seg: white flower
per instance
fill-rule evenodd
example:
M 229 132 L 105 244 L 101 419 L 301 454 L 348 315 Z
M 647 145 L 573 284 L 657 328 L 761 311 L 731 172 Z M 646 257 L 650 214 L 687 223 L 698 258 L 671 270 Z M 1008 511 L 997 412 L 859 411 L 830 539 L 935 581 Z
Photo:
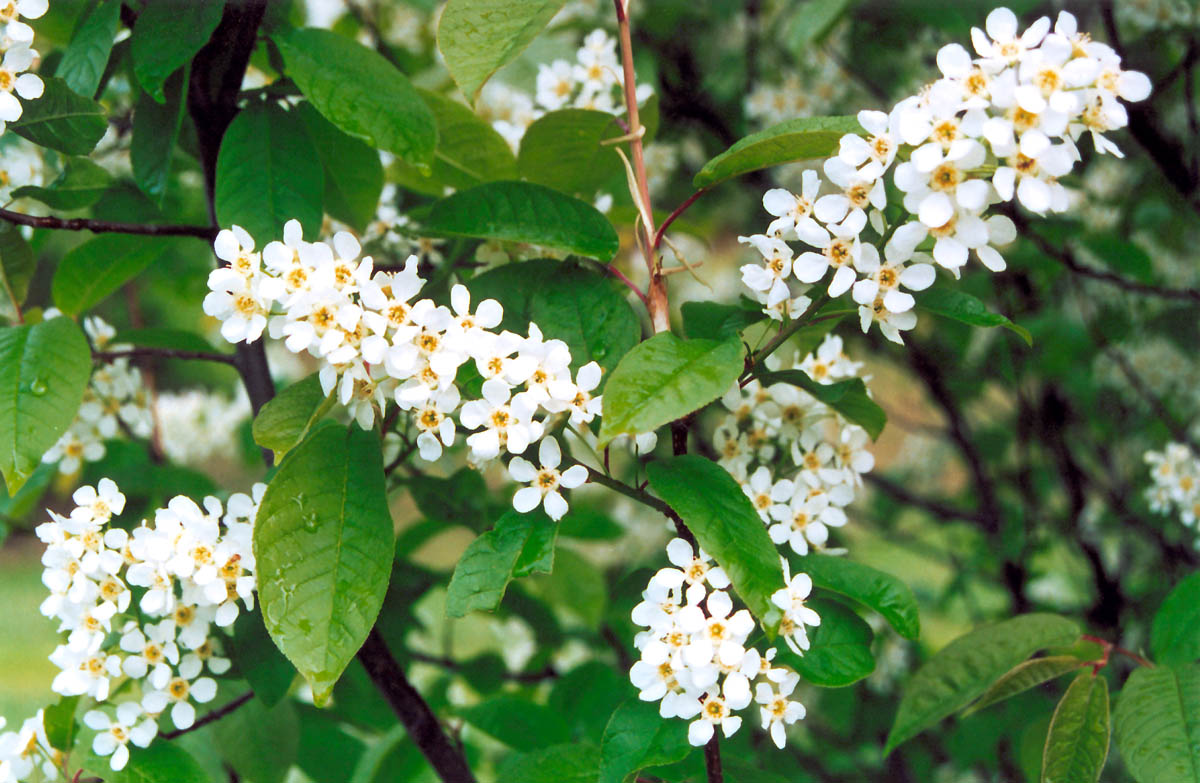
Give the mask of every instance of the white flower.
M 48 0 L 10 0 L 0 10 L 0 25 L 4 25 L 4 34 L 15 42 L 21 44 L 30 44 L 34 38 L 34 31 L 29 25 L 21 21 L 20 17 L 27 19 L 34 19 L 39 18 L 45 14 L 49 5 Z
M 779 504 L 771 507 L 771 517 L 776 520 L 776 524 L 771 525 L 768 532 L 773 542 L 777 544 L 788 543 L 792 550 L 801 556 L 809 554 L 809 543 L 820 550 L 828 540 L 828 526 L 840 527 L 848 521 L 843 510 L 830 504 L 828 496 L 820 494 L 810 497 L 805 486 L 792 497 L 789 505 Z
M 562 459 L 560 447 L 555 437 L 547 437 L 541 441 L 539 448 L 540 468 L 536 468 L 529 462 L 520 457 L 513 457 L 508 466 L 509 473 L 514 481 L 532 484 L 517 491 L 513 499 L 513 508 L 522 513 L 527 513 L 542 505 L 550 519 L 557 521 L 568 511 L 568 505 L 558 488 L 573 489 L 583 484 L 587 479 L 587 469 L 581 465 L 574 465 L 561 473 L 558 469 Z
M 882 179 L 884 168 L 880 162 L 872 160 L 859 167 L 850 164 L 839 157 L 826 158 L 823 169 L 828 179 L 843 190 L 841 194 L 828 194 L 819 198 L 814 205 L 814 216 L 823 223 L 837 223 L 842 221 L 854 210 L 864 210 L 870 206 L 882 210 L 886 205 L 885 187 Z
M 652 579 L 670 590 L 686 583 L 688 587 L 686 592 L 688 603 L 693 604 L 699 603 L 706 592 L 705 584 L 719 590 L 728 588 L 730 584 L 729 578 L 721 567 L 709 564 L 711 559 L 702 549 L 697 554 L 688 542 L 679 538 L 674 538 L 667 545 L 666 549 L 668 560 L 677 568 L 662 568 L 656 574 Z
M 859 305 L 870 305 L 878 297 L 882 297 L 884 306 L 893 314 L 910 311 L 916 302 L 911 295 L 900 290 L 901 286 L 914 291 L 924 290 L 932 284 L 936 276 L 933 266 L 925 261 L 927 257 L 914 254 L 915 245 L 907 242 L 909 232 L 901 233 L 905 227 L 901 227 L 884 248 L 885 263 L 880 264 L 877 256 L 864 254 L 859 263 L 858 270 L 867 276 L 855 283 L 852 292 L 852 297 Z M 917 230 L 922 237 L 925 232 Z
M 191 702 L 203 704 L 212 700 L 216 694 L 216 681 L 207 677 L 199 677 L 201 664 L 198 658 L 192 657 L 181 662 L 176 676 L 171 677 L 169 671 L 162 673 L 158 671 L 152 673 L 149 682 L 156 690 L 149 692 L 143 699 L 142 705 L 148 714 L 155 715 L 161 714 L 170 706 L 171 720 L 177 729 L 188 729 L 195 721 L 195 709 Z
M 817 626 L 821 623 L 819 615 L 805 604 L 812 588 L 812 580 L 807 574 L 801 573 L 792 576 L 787 562 L 784 558 L 782 562 L 785 587 L 772 594 L 770 601 L 784 613 L 779 628 L 779 632 L 793 651 L 800 655 L 810 646 L 806 626 Z
M 759 704 L 763 728 L 768 731 L 774 743 L 781 749 L 786 745 L 785 726 L 804 718 L 806 714 L 805 707 L 799 702 L 788 699 L 799 679 L 794 673 L 789 673 L 774 689 L 768 682 L 758 682 L 755 688 L 755 701 Z
M 738 242 L 752 245 L 763 257 L 763 265 L 749 264 L 741 266 L 742 282 L 753 291 L 765 294 L 765 304 L 773 306 L 788 299 L 791 293 L 786 282 L 792 271 L 792 261 L 793 251 L 785 242 L 772 236 L 763 235 L 739 236 Z
M 139 721 L 143 715 L 141 706 L 136 702 L 124 702 L 117 707 L 115 719 L 101 710 L 92 710 L 84 715 L 84 723 L 90 728 L 99 732 L 93 741 L 92 751 L 101 757 L 111 755 L 110 766 L 113 771 L 120 771 L 127 765 L 129 757 L 128 742 L 140 747 L 148 747 L 158 732 L 157 724 L 149 718 Z
M 576 84 L 573 67 L 568 61 L 559 59 L 549 65 L 539 64 L 536 86 L 536 102 L 548 110 L 553 111 L 564 107 L 570 99 L 575 89 Z
M 988 66 L 998 68 L 1018 62 L 1029 50 L 1038 45 L 1049 30 L 1050 24 L 1048 17 L 1041 17 L 1019 36 L 1017 30 L 1018 23 L 1015 14 L 1007 8 L 999 7 L 990 12 L 985 21 L 986 33 L 978 28 L 972 28 L 971 33 L 972 42 L 977 52 Z
M 711 690 L 706 694 L 697 720 L 689 724 L 688 737 L 689 743 L 694 746 L 703 746 L 712 738 L 715 728 L 719 724 L 725 737 L 729 737 L 741 727 L 742 718 L 732 715 L 733 711 L 744 708 L 753 700 L 746 677 L 732 676 L 726 678 L 721 694 Z
M 17 45 L 8 49 L 0 65 L 0 121 L 11 122 L 19 119 L 22 113 L 21 103 L 13 95 L 14 90 L 21 98 L 28 100 L 39 98 L 43 93 L 44 85 L 40 77 L 33 73 L 25 73 L 32 65 L 37 53 L 25 45 Z
M 802 174 L 802 184 L 801 193 L 797 195 L 781 188 L 770 189 L 764 194 L 762 203 L 767 212 L 777 218 L 769 224 L 766 235 L 788 239 L 796 239 L 795 227 L 801 220 L 811 215 L 820 187 L 819 175 L 815 170 L 807 169 Z
M 802 241 L 823 251 L 819 253 L 809 251 L 800 255 L 793 264 L 793 270 L 797 278 L 804 283 L 814 283 L 820 280 L 831 266 L 836 270 L 828 289 L 829 296 L 839 296 L 850 288 L 855 281 L 855 265 L 862 255 L 864 246 L 858 238 L 866 224 L 866 214 L 860 210 L 853 210 L 842 223 L 831 224 L 824 228 L 811 219 L 806 219 L 797 226 L 797 233 Z

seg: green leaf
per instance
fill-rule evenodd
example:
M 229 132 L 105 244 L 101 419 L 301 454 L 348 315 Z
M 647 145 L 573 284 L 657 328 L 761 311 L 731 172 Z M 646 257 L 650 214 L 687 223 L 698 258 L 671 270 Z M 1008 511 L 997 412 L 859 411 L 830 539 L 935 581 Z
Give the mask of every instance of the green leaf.
M 111 770 L 108 757 L 91 756 L 87 762 L 86 769 L 98 776 L 106 783 L 211 783 L 210 779 L 198 762 L 177 744 L 161 739 L 146 748 L 130 747 L 130 757 L 126 766 L 119 772 Z
M 611 113 L 592 110 L 571 108 L 547 113 L 530 125 L 522 138 L 517 160 L 518 171 L 523 179 L 557 189 L 566 193 L 590 195 L 612 178 L 612 172 L 621 170 L 622 165 L 613 145 L 602 145 L 602 141 L 621 136 L 624 132 Z
M 1132 277 L 1142 282 L 1151 283 L 1154 278 L 1154 266 L 1152 258 L 1144 249 L 1114 232 L 1106 232 L 1097 234 L 1089 234 L 1083 238 L 1083 245 L 1114 270 Z
M 165 101 L 157 101 L 145 91 L 139 93 L 134 112 L 130 154 L 134 178 L 139 188 L 156 204 L 161 207 L 166 193 L 173 154 L 186 109 L 189 68 L 183 68 L 168 78 L 165 87 Z
M 502 695 L 458 711 L 458 715 L 469 724 L 518 751 L 529 751 L 565 742 L 569 739 L 564 722 L 560 716 L 545 706 L 512 696 Z
M 306 776 L 315 783 L 345 783 L 352 780 L 354 771 L 364 754 L 366 747 L 364 742 L 345 729 L 337 716 L 325 710 L 316 709 L 306 705 L 296 705 L 300 720 L 300 741 L 297 765 Z
M 874 635 L 869 625 L 853 611 L 834 601 L 815 599 L 806 603 L 821 617 L 821 623 L 810 635 L 810 648 L 801 656 L 785 652 L 786 661 L 804 678 L 815 685 L 826 687 L 840 687 L 849 685 L 868 676 L 875 670 L 875 660 L 870 648 Z
M 1044 752 L 1041 783 L 1096 783 L 1104 766 L 1109 746 L 1109 696 L 1107 680 L 1088 671 L 1079 674 L 1069 687 L 1057 706 L 1051 721 Z
M 3 285 L 4 293 L 14 307 L 14 313 L 23 304 L 28 294 L 28 289 L 37 267 L 37 260 L 33 250 L 15 225 L 5 223 L 0 228 L 0 281 Z
M 61 173 L 49 186 L 25 186 L 13 189 L 12 198 L 33 198 L 55 209 L 74 210 L 89 206 L 97 201 L 112 182 L 112 177 L 105 169 L 86 158 L 76 157 L 67 159 Z
M 600 752 L 595 745 L 588 743 L 573 743 L 549 747 L 528 753 L 511 755 L 501 763 L 495 779 L 501 781 L 519 781 L 523 783 L 595 783 L 600 759 Z
M 971 702 L 1007 671 L 1039 649 L 1069 645 L 1079 638 L 1079 629 L 1074 623 L 1057 615 L 1045 614 L 1026 614 L 979 628 L 955 640 L 929 659 L 908 681 L 895 721 L 888 737 L 885 753 Z
M 796 8 L 789 16 L 784 36 L 788 50 L 798 57 L 807 56 L 812 45 L 823 40 L 842 17 L 850 4 L 851 0 L 809 0 Z
M 110 341 L 110 345 L 128 344 L 128 345 L 213 353 L 217 352 L 208 340 L 196 333 L 169 327 L 147 327 L 138 329 L 129 329 L 118 332 Z
M 167 238 L 119 234 L 114 233 L 100 235 L 70 250 L 59 263 L 51 283 L 51 294 L 56 306 L 67 315 L 81 314 L 106 298 L 161 257 L 172 247 L 174 240 Z
M 131 53 L 136 78 L 144 90 L 160 103 L 165 102 L 164 84 L 170 75 L 189 62 L 207 42 L 221 21 L 225 5 L 224 0 L 190 0 L 186 4 L 167 0 L 150 0 L 138 15 L 131 37 Z
M 1191 664 L 1184 666 L 1140 667 L 1133 671 L 1119 694 L 1113 716 L 1114 739 L 1129 772 L 1138 783 L 1200 783 L 1200 666 Z
M 1153 620 L 1150 639 L 1150 648 L 1155 661 L 1169 665 L 1189 663 L 1200 658 L 1200 571 L 1183 579 L 1165 598 Z
M 558 523 L 560 536 L 581 540 L 613 540 L 621 537 L 625 531 L 620 525 L 605 515 L 593 509 L 572 507 L 570 511 Z
M 287 73 L 316 109 L 338 128 L 378 149 L 392 152 L 413 165 L 423 167 L 431 165 L 437 142 L 437 131 L 433 115 L 407 78 L 380 54 L 347 37 L 322 29 L 305 28 L 276 33 L 273 38 L 283 56 Z
M 602 402 L 603 414 L 599 439 L 601 447 L 618 435 L 649 432 L 698 409 L 720 397 L 736 382 L 744 367 L 742 344 L 736 336 L 725 340 L 683 340 L 669 332 L 662 332 L 638 345 L 626 354 L 608 379 Z
M 292 450 L 268 485 L 253 533 L 259 594 L 266 626 L 274 642 L 311 684 L 317 705 L 326 701 L 335 682 L 366 638 L 382 606 L 391 569 L 394 542 L 392 520 L 388 509 L 378 431 L 364 431 L 352 423 L 347 430 L 334 425 L 319 428 Z
M 437 43 L 452 77 L 470 103 L 474 103 L 482 87 L 494 72 L 520 54 L 564 5 L 565 0 L 526 0 L 517 4 L 507 0 L 451 0 L 444 8 L 438 25 Z
M 449 188 L 460 190 L 487 182 L 517 179 L 516 160 L 507 142 L 494 128 L 461 103 L 441 95 L 424 90 L 417 90 L 434 115 L 438 139 L 432 167 L 425 171 L 397 159 L 389 169 L 390 178 L 405 188 L 434 197 L 443 197 Z
M 54 75 L 63 80 L 70 89 L 86 98 L 94 97 L 98 89 L 112 50 L 118 25 L 121 0 L 100 0 L 80 16 Z
M 58 317 L 31 326 L 23 325 L 0 329 L 0 465 L 10 496 L 17 492 L 41 462 L 42 456 L 70 426 L 82 401 L 91 370 L 91 353 L 83 333 L 70 318 Z
M 930 289 L 918 295 L 917 304 L 924 310 L 974 326 L 989 327 L 1002 326 L 1012 331 L 1023 339 L 1028 345 L 1032 346 L 1032 336 L 1027 329 L 1011 321 L 1005 316 L 989 311 L 984 303 L 976 297 L 955 288 L 939 287 Z
M 284 224 L 291 218 L 299 219 L 306 236 L 314 237 L 320 230 L 323 217 L 324 178 L 321 168 L 314 164 L 318 156 L 304 123 L 296 111 L 286 111 L 273 104 L 259 103 L 243 109 L 232 121 L 222 140 L 216 168 L 215 206 L 218 222 L 225 227 L 235 223 L 246 229 L 260 248 L 272 240 L 281 238 Z
M 282 700 L 270 707 L 258 699 L 251 700 L 211 725 L 215 748 L 227 764 L 237 773 L 240 780 L 256 783 L 282 783 L 296 759 L 298 753 L 300 726 L 294 703 L 289 700 Z M 223 681 L 221 691 L 209 709 L 217 709 L 244 691 L 245 686 Z
M 305 438 L 314 425 L 333 407 L 335 397 L 324 393 L 317 372 L 290 385 L 262 407 L 252 423 L 252 432 L 255 443 L 274 452 L 277 460 Z
M 877 439 L 886 424 L 886 413 L 870 396 L 861 378 L 854 378 L 829 384 L 821 384 L 814 380 L 803 370 L 796 369 L 773 372 L 760 372 L 755 376 L 766 386 L 776 383 L 785 383 L 799 387 L 821 402 L 832 408 L 849 421 L 863 427 L 873 439 Z
M 265 627 L 260 610 L 251 612 L 240 612 L 229 637 L 229 654 L 237 668 L 237 673 L 249 683 L 255 694 L 255 698 L 270 708 L 285 697 L 297 675 L 296 670 L 274 644 Z
M 364 231 L 375 216 L 384 182 L 384 173 L 378 152 L 361 140 L 344 133 L 326 119 L 309 103 L 303 103 L 295 109 L 303 120 L 321 163 L 324 174 L 324 210 L 334 218 L 360 231 Z
M 1062 655 L 1037 658 L 1029 660 L 1017 665 L 998 680 L 973 704 L 963 711 L 962 716 L 965 717 L 993 704 L 1011 697 L 1068 673 L 1079 670 L 1086 662 L 1072 655 Z
M 792 119 L 741 139 L 724 152 L 707 162 L 692 180 L 695 188 L 707 188 L 730 178 L 753 171 L 793 161 L 828 157 L 837 150 L 842 136 L 848 133 L 859 133 L 863 130 L 854 116 L 830 116 Z
M 760 620 L 771 610 L 771 594 L 784 587 L 779 556 L 758 514 L 738 483 L 724 468 L 706 458 L 695 455 L 684 455 L 648 464 L 647 474 L 652 488 L 683 520 L 700 545 L 726 572 L 736 593 Z
M 525 334 L 531 321 L 538 323 L 546 338 L 562 339 L 571 351 L 573 371 L 594 359 L 607 374 L 640 339 L 641 327 L 637 315 L 613 281 L 585 266 L 543 259 L 525 262 L 504 264 L 472 279 L 467 285 L 475 302 L 494 297 L 503 305 L 504 315 L 500 328 Z
M 614 228 L 605 216 L 589 204 L 540 185 L 524 182 L 505 181 L 488 183 L 461 191 L 434 203 L 421 228 L 423 233 L 436 236 L 458 236 L 529 243 L 550 249 L 606 261 L 614 257 L 619 247 L 619 240 Z
M 80 700 L 80 695 L 67 697 L 63 696 L 55 704 L 48 707 L 43 711 L 43 723 L 47 739 L 51 747 L 64 753 L 69 753 L 73 750 L 80 723 L 76 718 L 76 714 Z
M 644 768 L 668 764 L 683 760 L 692 749 L 687 739 L 686 722 L 661 718 L 656 704 L 631 698 L 620 705 L 612 715 L 605 729 L 602 741 L 598 783 L 623 783 L 627 776 Z
M 446 612 L 449 617 L 461 617 L 474 610 L 492 611 L 500 604 L 509 583 L 520 571 L 527 575 L 535 570 L 548 571 L 553 562 L 553 548 L 557 527 L 541 513 L 522 514 L 510 509 L 497 521 L 493 529 L 481 535 L 469 545 L 457 564 L 447 591 Z
M 100 104 L 73 91 L 63 80 L 56 77 L 42 77 L 45 88 L 41 98 L 24 103 L 20 119 L 7 125 L 8 129 L 36 144 L 70 155 L 88 155 L 108 128 L 104 109 Z
M 714 302 L 694 301 L 683 303 L 681 310 L 685 335 L 690 339 L 706 339 L 723 340 L 738 334 L 747 327 L 767 318 L 759 308 L 751 309 L 738 305 L 721 304 Z
M 918 605 L 911 590 L 904 582 L 892 575 L 842 557 L 817 554 L 811 554 L 797 559 L 793 572 L 807 573 L 816 587 L 843 595 L 879 613 L 899 633 L 906 638 L 916 640 L 920 632 Z
M 427 517 L 447 525 L 463 525 L 477 532 L 483 531 L 493 519 L 493 509 L 489 501 L 489 490 L 480 472 L 470 467 L 463 467 L 448 477 L 425 476 L 409 485 L 409 490 L 420 511 Z
M 608 586 L 603 573 L 593 562 L 572 550 L 565 548 L 555 553 L 557 568 L 547 576 L 536 579 L 534 587 L 545 602 L 557 608 L 562 608 L 579 617 L 588 628 L 598 631 L 604 619 L 608 593 Z

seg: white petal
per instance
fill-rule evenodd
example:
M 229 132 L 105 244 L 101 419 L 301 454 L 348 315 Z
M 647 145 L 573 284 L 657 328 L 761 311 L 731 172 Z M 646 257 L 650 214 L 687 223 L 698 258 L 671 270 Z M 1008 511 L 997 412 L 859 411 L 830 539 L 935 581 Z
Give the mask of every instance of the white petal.
M 540 491 L 535 487 L 524 487 L 516 492 L 513 499 L 513 506 L 518 512 L 527 513 L 536 508 L 542 502 L 542 496 Z

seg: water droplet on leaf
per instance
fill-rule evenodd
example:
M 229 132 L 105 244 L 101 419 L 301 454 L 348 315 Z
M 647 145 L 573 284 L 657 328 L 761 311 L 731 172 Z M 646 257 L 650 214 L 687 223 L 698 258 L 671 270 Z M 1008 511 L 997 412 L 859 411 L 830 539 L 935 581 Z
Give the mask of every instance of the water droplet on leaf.
M 35 396 L 41 396 L 45 394 L 47 390 L 47 387 L 44 381 L 39 378 L 34 378 L 29 384 L 29 391 Z

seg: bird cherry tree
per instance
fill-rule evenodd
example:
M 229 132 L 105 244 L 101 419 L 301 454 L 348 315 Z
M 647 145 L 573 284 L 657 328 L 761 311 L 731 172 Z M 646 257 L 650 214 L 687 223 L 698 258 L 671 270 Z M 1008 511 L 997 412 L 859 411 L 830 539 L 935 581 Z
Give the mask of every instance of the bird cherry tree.
M 354 4 L 334 29 L 306 25 L 300 8 L 264 0 L 95 1 L 65 10 L 23 0 L 5 5 L 0 111 L 11 145 L 32 144 L 56 180 L 11 183 L 29 210 L 1 209 L 0 255 L 9 324 L 0 331 L 0 435 L 9 520 L 36 511 L 45 599 L 34 622 L 54 625 L 52 702 L 0 737 L 0 781 L 414 780 L 643 781 L 799 779 L 815 699 L 873 675 L 881 646 L 921 637 L 919 602 L 905 577 L 859 562 L 853 530 L 868 480 L 903 503 L 1003 534 L 1003 510 L 937 364 L 913 339 L 934 318 L 981 331 L 1000 326 L 1028 350 L 1035 337 L 966 284 L 1009 272 L 1010 254 L 1028 237 L 1064 253 L 1052 230 L 1083 205 L 1071 185 L 1087 162 L 1119 160 L 1133 110 L 1152 95 L 1151 80 L 1067 11 L 1025 19 L 1004 7 L 980 15 L 967 40 L 938 40 L 917 87 L 849 114 L 796 116 L 739 138 L 695 165 L 689 189 L 670 213 L 655 207 L 653 139 L 670 116 L 637 31 L 637 0 L 618 0 L 564 57 L 538 55 L 545 27 L 561 23 L 564 1 L 448 0 L 436 19 L 436 51 L 391 46 L 382 23 L 407 18 L 388 4 Z M 1070 684 L 1037 728 L 1040 780 L 1100 780 L 1114 732 L 1123 767 L 1139 783 L 1196 779 L 1200 684 L 1194 577 L 1171 592 L 1154 620 L 1148 655 L 1123 647 L 1089 616 L 1035 610 L 1026 603 L 943 646 L 904 681 L 888 732 L 862 744 L 862 765 L 884 780 L 920 779 L 913 739 L 957 711 L 971 713 L 1071 674 Z M 864 350 L 910 353 L 979 483 L 978 512 L 959 511 L 872 476 L 892 382 L 872 375 Z M 682 237 L 693 204 L 737 206 L 737 179 L 753 190 L 754 212 L 725 214 L 743 249 L 737 292 L 697 296 L 680 282 L 709 269 Z M 1186 432 L 1150 455 L 1153 504 L 1194 524 L 1200 480 Z M 452 526 L 473 533 L 448 569 L 429 566 L 418 554 Z M 502 92 L 492 74 L 525 62 L 531 93 Z M 809 2 L 799 24 L 816 25 L 848 4 Z M 200 470 L 214 455 L 245 457 L 234 469 Z M 204 392 L 236 377 L 241 391 L 231 400 Z M 1020 560 L 1003 563 L 1021 599 Z M 215 345 L 195 328 L 215 324 Z

